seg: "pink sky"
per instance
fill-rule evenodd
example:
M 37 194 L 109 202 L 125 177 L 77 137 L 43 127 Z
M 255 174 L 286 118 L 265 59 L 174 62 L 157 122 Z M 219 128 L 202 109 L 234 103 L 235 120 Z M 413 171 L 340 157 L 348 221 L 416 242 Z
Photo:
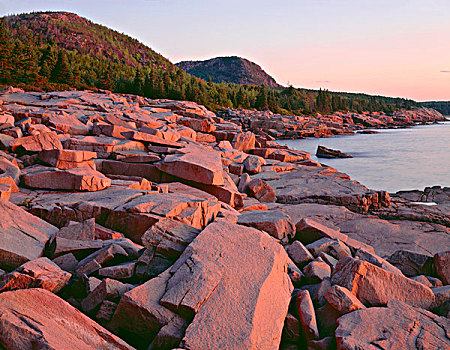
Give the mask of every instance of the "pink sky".
M 254 61 L 259 64 L 280 83 L 285 85 L 289 82 L 297 87 L 314 88 L 326 88 L 337 91 L 362 92 L 390 96 L 411 98 L 419 101 L 430 100 L 450 100 L 450 0 L 230 0 L 203 1 L 199 0 L 77 0 L 0 0 L 0 15 L 41 10 L 64 10 L 73 12 L 139 39 L 174 62 L 192 59 L 206 59 L 219 56 L 238 55 Z

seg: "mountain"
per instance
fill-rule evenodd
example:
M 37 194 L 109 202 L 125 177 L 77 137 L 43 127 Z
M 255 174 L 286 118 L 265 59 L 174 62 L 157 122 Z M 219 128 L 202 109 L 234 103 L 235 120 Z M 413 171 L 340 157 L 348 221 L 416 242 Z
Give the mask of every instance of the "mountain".
M 76 51 L 81 54 L 113 61 L 135 67 L 140 66 L 157 66 L 161 68 L 174 68 L 173 64 L 167 59 L 135 39 L 104 26 L 93 22 L 76 14 L 68 12 L 34 12 L 36 13 L 23 14 L 4 17 L 5 24 L 9 27 L 12 37 L 23 40 L 32 37 L 34 42 L 38 45 L 46 44 L 55 45 L 59 48 L 71 51 Z
M 423 106 L 435 109 L 444 115 L 450 115 L 450 101 L 430 101 L 428 102 L 422 102 L 421 105 L 423 105 Z
M 213 82 L 220 83 L 222 82 L 240 84 L 261 85 L 274 88 L 281 87 L 275 80 L 275 79 L 265 72 L 259 65 L 244 58 L 234 56 L 230 57 L 219 57 L 201 61 L 184 61 L 177 63 L 177 66 L 183 68 L 186 72 L 207 81 L 210 77 Z

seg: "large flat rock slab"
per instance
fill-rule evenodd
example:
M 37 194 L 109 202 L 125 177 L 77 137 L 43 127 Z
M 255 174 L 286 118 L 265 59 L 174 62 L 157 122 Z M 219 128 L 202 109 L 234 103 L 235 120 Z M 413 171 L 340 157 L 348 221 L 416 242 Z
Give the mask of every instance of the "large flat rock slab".
M 224 184 L 222 165 L 220 155 L 220 153 L 206 148 L 196 148 L 187 150 L 187 153 L 181 154 L 168 155 L 158 166 L 159 169 L 164 172 L 186 180 L 190 180 L 204 184 L 211 185 L 217 185 L 219 186 Z
M 0 200 L 0 269 L 10 270 L 14 269 L 26 262 L 41 257 L 46 243 L 58 230 L 56 227 L 27 212 L 23 209 L 5 200 Z
M 7 292 L 0 294 L 0 312 L 2 316 L 0 322 L 0 344 L 7 349 L 32 349 L 36 348 L 57 349 L 119 349 L 124 350 L 133 348 L 54 294 L 44 289 L 30 289 Z
M 166 291 L 160 303 L 183 315 L 195 316 L 186 331 L 183 341 L 184 347 L 191 349 L 213 349 L 224 348 L 255 349 L 278 349 L 284 321 L 293 287 L 286 273 L 288 257 L 282 246 L 267 234 L 252 228 L 244 227 L 220 220 L 211 224 L 192 242 L 170 270 L 172 276 L 168 282 Z
M 141 142 L 107 137 L 86 136 L 84 137 L 72 138 L 68 139 L 65 143 L 65 148 L 71 150 L 91 151 L 97 153 L 98 158 L 108 158 L 113 152 L 118 151 L 127 151 L 134 150 L 145 151 L 147 148 Z
M 379 193 L 371 191 L 357 181 L 352 181 L 348 175 L 338 172 L 332 168 L 312 167 L 300 166 L 294 171 L 288 173 L 280 174 L 280 180 L 267 181 L 268 183 L 276 192 L 277 202 L 285 204 L 315 203 L 324 204 L 342 205 L 359 212 L 367 212 L 369 209 L 378 208 L 385 205 L 389 205 L 389 196 L 384 192 Z
M 394 300 L 388 303 L 388 307 L 377 307 L 358 310 L 343 316 L 338 319 L 338 327 L 336 330 L 336 339 L 338 349 L 364 349 L 368 350 L 391 349 L 418 349 L 431 350 L 440 349 L 442 350 L 450 348 L 450 340 L 448 336 L 450 332 L 450 320 L 444 317 L 440 317 L 420 308 L 416 308 L 399 301 Z
M 22 172 L 22 180 L 24 185 L 31 188 L 61 190 L 90 191 L 97 191 L 105 189 L 111 185 L 111 180 L 101 173 L 89 167 L 81 167 L 64 170 L 41 166 L 34 166 L 28 168 Z
M 387 220 L 378 218 L 374 216 L 364 215 L 353 212 L 342 206 L 330 205 L 322 205 L 314 203 L 306 203 L 294 205 L 278 205 L 274 206 L 273 210 L 281 210 L 287 213 L 296 225 L 303 219 L 309 218 L 319 222 L 324 225 L 333 229 L 337 230 L 351 238 L 372 246 L 377 254 L 386 258 L 399 250 L 405 250 L 421 254 L 429 255 L 433 255 L 441 251 L 445 247 L 450 246 L 450 228 L 445 226 L 433 223 L 427 222 L 404 220 Z
M 197 228 L 203 228 L 211 222 L 217 215 L 220 209 L 220 204 L 217 199 L 210 195 L 202 196 L 198 194 L 194 195 L 182 190 L 171 193 L 160 193 L 149 191 L 129 189 L 120 189 L 113 186 L 103 191 L 83 193 L 39 193 L 30 201 L 29 206 L 32 213 L 60 227 L 64 226 L 70 221 L 82 221 L 93 218 L 101 225 L 123 233 L 132 240 L 140 244 L 142 235 L 154 224 L 166 218 L 172 218 Z M 202 192 L 194 189 L 192 191 Z

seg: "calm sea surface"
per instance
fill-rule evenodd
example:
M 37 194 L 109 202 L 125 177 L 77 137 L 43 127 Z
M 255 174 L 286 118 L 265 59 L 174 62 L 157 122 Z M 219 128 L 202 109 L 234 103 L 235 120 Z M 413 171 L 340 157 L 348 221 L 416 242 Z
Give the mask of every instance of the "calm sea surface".
M 367 135 L 359 134 L 352 136 L 339 136 L 330 138 L 293 140 L 279 140 L 278 143 L 299 150 L 311 152 L 311 158 L 333 167 L 350 175 L 352 179 L 357 180 L 371 189 L 395 192 L 400 190 L 423 189 L 428 186 L 440 185 L 450 187 L 450 121 L 435 125 L 421 126 L 405 129 L 391 129 L 379 130 L 378 134 Z M 354 158 L 342 159 L 327 159 L 314 157 L 318 144 L 354 155 Z

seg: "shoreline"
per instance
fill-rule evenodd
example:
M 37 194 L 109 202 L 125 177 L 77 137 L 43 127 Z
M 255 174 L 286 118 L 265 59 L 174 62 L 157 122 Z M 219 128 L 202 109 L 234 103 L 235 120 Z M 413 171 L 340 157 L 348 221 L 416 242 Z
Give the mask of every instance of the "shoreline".
M 445 151 L 439 140 L 444 138 L 450 122 L 447 121 L 429 125 L 421 125 L 407 129 L 384 129 L 374 136 L 356 135 L 338 135 L 327 138 L 315 138 L 295 140 L 276 140 L 280 145 L 307 151 L 313 154 L 319 145 L 353 154 L 354 159 L 323 159 L 311 156 L 315 160 L 336 168 L 340 171 L 349 173 L 352 177 L 373 189 L 381 190 L 386 189 L 391 194 L 401 191 L 410 190 L 423 190 L 427 187 L 439 185 L 444 187 L 450 185 L 445 174 L 445 157 Z M 408 159 L 412 162 L 419 157 L 420 151 L 410 151 L 408 147 L 414 147 L 412 139 L 424 143 L 425 147 L 422 153 L 427 156 L 426 160 L 417 159 L 418 164 L 423 164 L 422 168 L 412 163 L 408 163 Z M 384 170 L 383 159 L 390 165 Z M 422 176 L 416 175 L 418 170 Z M 437 164 L 443 163 L 443 168 Z M 432 159 L 430 154 L 434 154 Z
M 59 327 L 48 314 L 60 314 L 74 344 L 88 334 L 93 345 L 123 348 L 237 348 L 246 340 L 249 348 L 293 349 L 338 342 L 346 319 L 354 325 L 362 322 L 360 314 L 377 313 L 366 322 L 388 322 L 378 313 L 393 312 L 397 315 L 424 315 L 434 320 L 448 316 L 448 291 L 450 276 L 445 269 L 450 239 L 450 188 L 432 188 L 425 193 L 409 192 L 391 197 L 386 191 L 374 191 L 340 171 L 311 159 L 310 153 L 280 146 L 263 127 L 287 128 L 292 121 L 275 118 L 225 119 L 190 101 L 154 100 L 134 95 L 80 91 L 36 93 L 17 90 L 0 93 L 0 237 L 0 307 L 8 305 L 4 318 L 13 322 L 17 313 L 37 320 L 33 327 L 20 322 L 17 340 L 30 341 L 27 335 Z M 319 134 L 342 130 L 309 120 L 295 120 L 309 125 L 309 131 Z M 419 200 L 433 200 L 444 205 L 431 206 L 415 204 Z M 364 349 L 368 343 L 357 334 L 353 343 Z M 390 332 L 403 331 L 403 326 L 387 325 Z M 419 118 L 430 118 L 431 114 L 425 111 L 415 114 Z M 303 338 L 303 333 L 314 335 L 312 339 Z

